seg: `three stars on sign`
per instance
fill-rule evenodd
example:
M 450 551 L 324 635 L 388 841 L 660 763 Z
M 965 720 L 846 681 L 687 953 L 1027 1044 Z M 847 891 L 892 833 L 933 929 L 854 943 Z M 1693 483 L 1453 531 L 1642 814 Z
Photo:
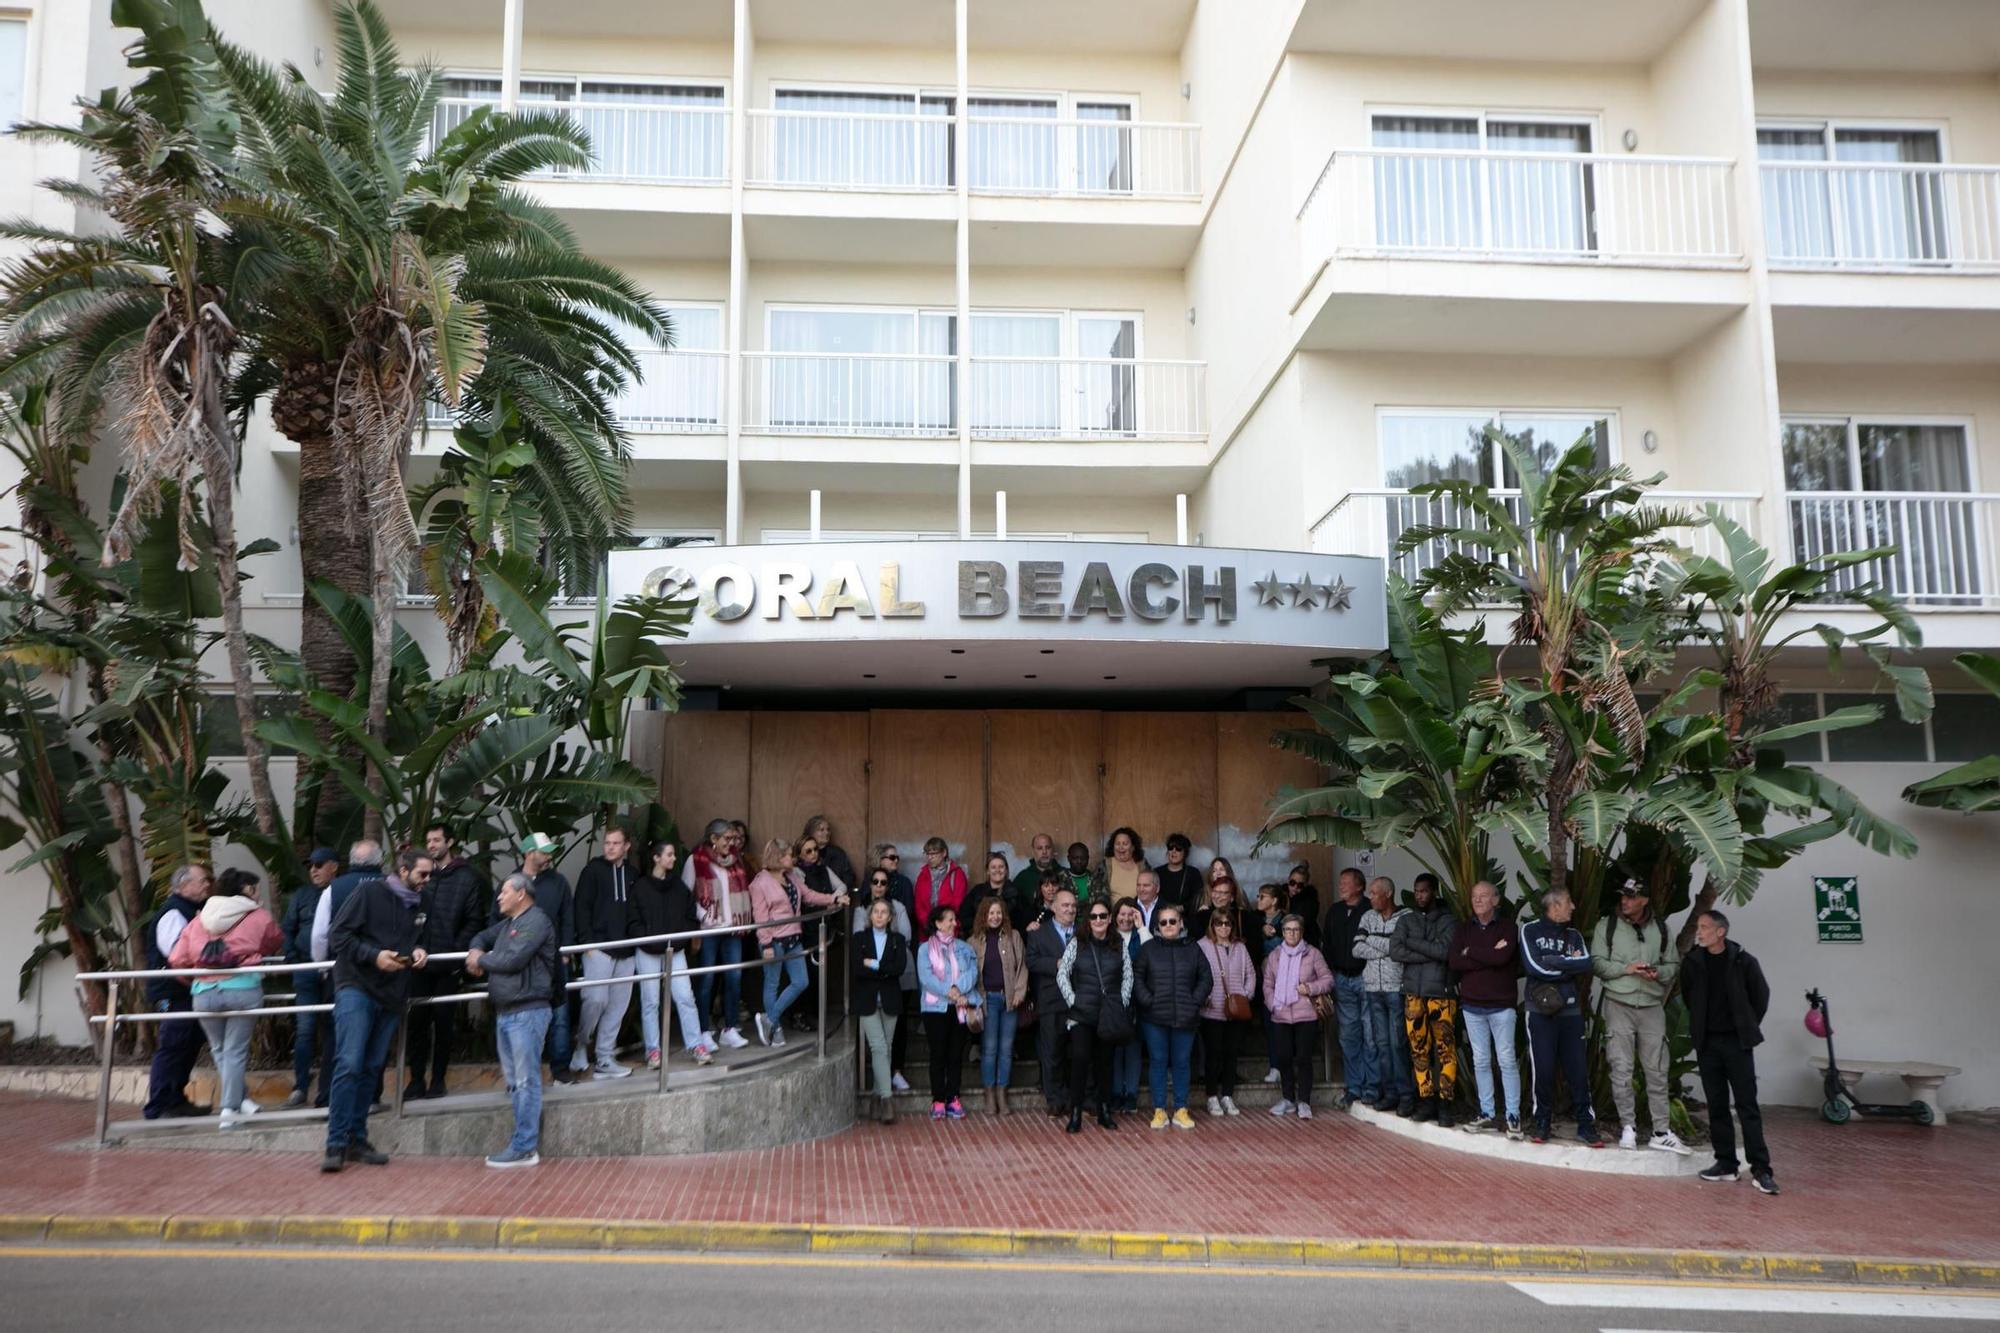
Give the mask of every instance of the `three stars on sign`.
M 1288 581 L 1279 579 L 1274 570 L 1250 585 L 1260 606 L 1284 606 L 1287 594 L 1291 599 L 1289 605 L 1297 609 L 1313 609 L 1350 610 L 1353 588 L 1340 575 L 1330 584 L 1316 583 L 1308 572 Z

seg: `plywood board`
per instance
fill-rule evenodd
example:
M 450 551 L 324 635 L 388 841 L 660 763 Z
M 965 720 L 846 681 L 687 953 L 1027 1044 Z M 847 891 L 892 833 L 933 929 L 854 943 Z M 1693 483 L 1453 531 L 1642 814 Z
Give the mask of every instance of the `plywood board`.
M 1216 715 L 1217 807 L 1219 845 L 1245 887 L 1284 879 L 1291 865 L 1301 860 L 1313 867 L 1313 883 L 1319 886 L 1322 908 L 1332 900 L 1333 849 L 1322 846 L 1276 844 L 1253 857 L 1250 850 L 1267 816 L 1271 800 L 1282 786 L 1302 788 L 1318 784 L 1317 767 L 1304 757 L 1273 747 L 1271 738 L 1282 729 L 1311 726 L 1304 714 L 1287 713 L 1233 713 Z
M 661 729 L 659 752 L 660 802 L 672 815 L 685 841 L 698 839 L 705 824 L 715 818 L 744 818 L 749 805 L 751 714 L 707 711 L 671 714 Z
M 870 767 L 868 789 L 868 840 L 894 842 L 902 852 L 906 871 L 914 878 L 921 865 L 921 845 L 930 835 L 944 837 L 959 863 L 972 862 L 969 875 L 979 871 L 986 850 L 984 820 L 985 792 L 984 715 L 976 711 L 883 710 L 868 714 Z
M 999 710 L 988 713 L 988 801 L 989 847 L 1005 852 L 1016 870 L 1030 861 L 1033 835 L 1046 832 L 1054 839 L 1059 861 L 1069 842 L 1081 840 L 1095 849 L 1102 843 L 1100 763 L 1101 714 L 1093 710 Z
M 1093 861 L 1101 854 L 1105 836 L 1113 826 L 1133 826 L 1144 840 L 1149 861 L 1164 861 L 1164 839 L 1173 831 L 1184 832 L 1196 846 L 1198 858 L 1204 859 L 1216 836 L 1216 780 L 1215 713 L 1106 712 L 1102 715 L 1103 775 L 1099 836 L 1095 841 Z
M 750 739 L 750 789 L 747 820 L 758 856 L 766 838 L 798 839 L 809 816 L 823 813 L 833 825 L 835 840 L 858 865 L 865 859 L 868 743 L 868 716 L 859 712 L 756 712 L 753 716 Z

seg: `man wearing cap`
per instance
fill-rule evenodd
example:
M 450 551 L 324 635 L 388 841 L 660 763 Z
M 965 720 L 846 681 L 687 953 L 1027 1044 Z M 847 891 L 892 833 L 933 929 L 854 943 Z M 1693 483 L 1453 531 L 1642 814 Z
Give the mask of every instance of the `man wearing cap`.
M 312 962 L 311 932 L 319 901 L 339 871 L 339 858 L 331 848 L 319 847 L 307 859 L 307 882 L 292 890 L 282 923 L 287 963 Z M 287 1108 L 303 1107 L 308 1100 L 316 1047 L 320 1055 L 321 1084 L 317 1105 L 327 1105 L 333 1050 L 331 1017 L 304 1011 L 295 1015 L 294 1064 L 294 1089 L 283 1105 Z M 290 974 L 297 1006 L 327 1003 L 332 992 L 326 984 L 327 972 L 303 971 Z
M 524 837 L 519 845 L 522 855 L 521 872 L 529 877 L 534 904 L 555 927 L 555 943 L 559 949 L 576 943 L 573 896 L 569 881 L 553 867 L 557 844 L 547 834 L 536 832 Z M 559 954 L 552 981 L 552 1015 L 543 1052 L 556 1083 L 576 1083 L 578 1076 L 569 1069 L 573 1047 L 573 1023 L 567 986 L 570 977 L 568 956 Z
M 1633 1086 L 1634 1053 L 1644 1075 L 1652 1129 L 1648 1147 L 1687 1156 L 1692 1150 L 1672 1131 L 1669 1115 L 1668 1056 L 1664 1006 L 1681 967 L 1670 932 L 1653 911 L 1646 885 L 1630 877 L 1620 884 L 1617 914 L 1598 921 L 1591 942 L 1592 969 L 1604 992 L 1605 1048 L 1610 1067 L 1613 1097 L 1623 1126 L 1618 1146 L 1629 1151 L 1637 1147 L 1636 1102 Z

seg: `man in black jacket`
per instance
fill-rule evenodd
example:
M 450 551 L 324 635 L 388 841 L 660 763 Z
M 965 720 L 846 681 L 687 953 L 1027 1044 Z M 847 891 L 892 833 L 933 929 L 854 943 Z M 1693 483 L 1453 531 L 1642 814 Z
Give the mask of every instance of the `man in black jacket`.
M 631 890 L 639 875 L 628 863 L 631 841 L 628 832 L 614 824 L 603 834 L 602 855 L 591 860 L 580 873 L 575 892 L 576 944 L 591 945 L 625 938 Z M 590 1066 L 598 1078 L 621 1078 L 631 1074 L 631 1067 L 616 1061 L 617 1038 L 633 992 L 631 982 L 584 988 L 580 1001 L 571 1066 L 577 1073 Z M 633 976 L 637 970 L 633 947 L 592 948 L 582 954 L 584 980 L 601 980 Z M 589 1064 L 594 1042 L 595 1064 Z
M 339 858 L 331 848 L 316 848 L 307 859 L 307 882 L 295 888 L 288 901 L 282 925 L 287 963 L 312 962 L 311 927 L 320 899 L 339 871 Z M 315 1052 L 319 1055 L 320 1073 L 319 1106 L 327 1106 L 333 1054 L 331 1015 L 304 1013 L 295 1015 L 294 1063 L 294 1089 L 284 1104 L 287 1108 L 302 1107 L 308 1099 Z M 290 974 L 298 1005 L 314 1005 L 329 1002 L 333 991 L 326 972 L 307 971 Z
M 425 849 L 435 868 L 424 890 L 420 909 L 426 919 L 421 942 L 429 954 L 463 953 L 486 923 L 488 892 L 484 876 L 461 854 L 454 831 L 444 822 L 434 822 L 425 830 Z M 412 1005 L 406 1051 L 409 1080 L 404 1092 L 405 1100 L 445 1096 L 446 1079 L 461 1006 L 455 1003 Z M 460 987 L 461 967 L 455 963 L 436 963 L 410 977 L 410 994 L 413 1001 L 455 995 Z
M 381 1166 L 389 1160 L 367 1139 L 367 1119 L 406 996 L 410 970 L 423 968 L 428 956 L 420 943 L 419 900 L 433 868 L 429 857 L 413 849 L 399 855 L 397 876 L 366 878 L 351 890 L 337 911 L 329 931 L 328 950 L 334 963 L 336 1054 L 322 1171 L 339 1172 L 349 1160 Z
M 1769 989 L 1756 958 L 1728 937 L 1729 921 L 1720 910 L 1711 909 L 1697 919 L 1696 946 L 1683 961 L 1681 981 L 1690 1016 L 1690 1029 L 1710 1116 L 1710 1132 L 1717 1161 L 1699 1177 L 1708 1182 L 1735 1181 L 1739 1167 L 1731 1118 L 1731 1103 L 1740 1126 L 1754 1184 L 1763 1194 L 1778 1194 L 1761 1120 L 1753 1050 L 1762 1040 L 1760 1024 L 1769 1007 Z
M 1340 1104 L 1344 1110 L 1358 1101 L 1373 1103 L 1384 1091 L 1364 1024 L 1367 1007 L 1363 980 L 1364 960 L 1355 957 L 1353 946 L 1362 916 L 1370 909 L 1364 894 L 1365 880 L 1359 868 L 1349 867 L 1338 872 L 1338 895 L 1327 911 L 1322 935 L 1326 962 L 1335 975 L 1335 996 L 1341 1049 L 1344 1091 Z M 1266 1083 L 1278 1082 L 1279 1071 L 1274 1066 L 1266 1076 Z
M 1067 1117 L 1071 1098 L 1066 1071 L 1067 1045 L 1064 1023 L 1067 1007 L 1056 979 L 1062 957 L 1075 928 L 1077 900 L 1073 886 L 1063 882 L 1053 895 L 1049 920 L 1032 924 L 1026 940 L 1026 962 L 1034 992 L 1037 1013 L 1036 1049 L 1047 1110 L 1051 1116 Z M 1067 881 L 1067 872 L 1055 871 L 1051 875 Z

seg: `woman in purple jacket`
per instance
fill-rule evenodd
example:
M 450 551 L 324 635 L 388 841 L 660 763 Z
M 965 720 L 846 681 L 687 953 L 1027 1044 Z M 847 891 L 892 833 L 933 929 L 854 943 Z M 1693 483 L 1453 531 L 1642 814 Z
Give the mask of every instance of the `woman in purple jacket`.
M 1279 1117 L 1295 1110 L 1300 1119 L 1312 1119 L 1310 1100 L 1313 1086 L 1313 1053 L 1319 1038 L 1319 1021 L 1312 997 L 1332 993 L 1334 978 L 1319 950 L 1303 942 L 1304 920 L 1295 913 L 1282 918 L 1279 943 L 1266 954 L 1263 966 L 1263 985 L 1274 1036 L 1273 1063 L 1280 1072 L 1281 1098 L 1270 1110 Z
M 1219 910 L 1208 914 L 1206 934 L 1197 944 L 1209 963 L 1213 987 L 1202 1007 L 1200 1027 L 1204 1053 L 1207 1112 L 1212 1116 L 1241 1114 L 1234 1100 L 1238 1051 L 1249 1020 L 1229 1020 L 1226 1011 L 1227 997 L 1242 996 L 1247 1003 L 1257 992 L 1256 970 L 1246 943 L 1238 937 L 1238 915 L 1232 910 Z

